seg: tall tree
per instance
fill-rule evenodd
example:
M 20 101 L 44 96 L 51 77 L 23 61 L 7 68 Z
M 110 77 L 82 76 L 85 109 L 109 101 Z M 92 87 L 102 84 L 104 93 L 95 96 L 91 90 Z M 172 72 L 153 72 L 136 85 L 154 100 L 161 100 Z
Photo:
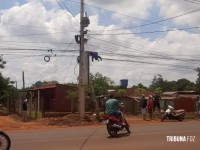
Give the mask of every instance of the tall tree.
M 176 81 L 168 81 L 166 80 L 163 82 L 162 89 L 163 92 L 168 91 L 176 91 L 177 90 L 177 86 Z
M 9 85 L 11 83 L 10 78 L 6 78 L 2 75 L 1 70 L 6 67 L 5 66 L 6 62 L 3 59 L 1 55 L 0 58 L 0 103 L 4 105 L 5 107 L 7 103 L 6 100 L 10 99 L 9 100 L 9 110 L 12 110 L 10 109 L 11 107 L 10 102 L 14 102 L 12 103 L 15 104 L 14 98 L 15 88 L 13 86 Z M 14 101 L 10 101 L 11 98 Z M 15 106 L 12 107 L 15 109 Z
M 5 68 L 5 65 L 6 63 L 3 59 L 1 55 L 0 58 L 0 99 L 4 97 L 5 97 L 6 91 L 7 87 L 8 89 L 8 85 L 10 81 L 10 79 L 8 78 L 4 78 L 1 72 L 1 69 Z
M 2 55 L 0 57 L 0 69 L 6 68 L 5 67 L 6 61 L 3 60 Z
M 136 92 L 136 96 L 142 96 L 142 94 L 145 94 L 147 90 L 148 89 L 142 88 L 137 88 L 135 92 Z
M 134 85 L 131 87 L 136 89 L 139 88 L 149 89 L 141 83 L 140 82 L 137 86 L 135 85 Z
M 98 72 L 95 74 L 91 74 L 91 76 L 92 84 L 94 88 L 94 92 L 96 96 L 98 96 L 107 94 L 107 92 L 109 88 L 110 87 L 114 85 L 114 81 L 113 81 L 108 77 L 102 75 L 102 74 Z
M 161 87 L 162 87 L 163 83 L 164 83 L 162 75 L 158 74 L 156 75 L 155 75 L 150 86 L 149 87 L 150 90 L 154 91 L 156 88 Z
M 196 86 L 198 90 L 198 91 L 200 95 L 200 68 L 199 67 L 194 70 L 197 72 L 197 77 L 198 75 L 196 82 Z
M 177 90 L 180 91 L 195 90 L 195 84 L 192 82 L 191 82 L 188 80 L 184 78 L 182 79 L 177 80 Z

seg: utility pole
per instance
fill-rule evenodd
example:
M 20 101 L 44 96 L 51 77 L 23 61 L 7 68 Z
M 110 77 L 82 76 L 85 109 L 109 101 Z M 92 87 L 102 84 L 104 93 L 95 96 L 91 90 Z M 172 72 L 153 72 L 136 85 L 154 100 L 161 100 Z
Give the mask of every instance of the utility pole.
M 2 13 L 1 12 L 1 8 L 0 11 L 0 25 L 1 23 L 1 17 Z
M 84 15 L 84 0 L 81 0 L 80 7 L 80 56 L 79 71 L 79 107 L 80 117 L 83 118 L 85 117 L 85 92 L 83 82 L 84 82 L 83 75 L 83 60 L 84 44 L 84 26 L 82 26 L 82 22 Z
M 24 76 L 24 72 L 23 70 L 22 75 L 23 87 L 23 93 L 25 89 L 25 80 Z
M 80 35 L 75 35 L 75 39 L 76 41 L 80 46 L 80 56 L 78 57 L 79 69 L 79 109 L 80 117 L 83 118 L 85 117 L 85 92 L 84 87 L 85 85 L 89 85 L 89 51 L 84 51 L 84 45 L 87 40 L 88 39 L 84 38 L 84 35 L 87 34 L 87 30 L 84 30 L 85 27 L 89 27 L 88 26 L 90 23 L 89 16 L 88 18 L 86 12 L 84 17 L 84 0 L 81 0 L 80 7 Z

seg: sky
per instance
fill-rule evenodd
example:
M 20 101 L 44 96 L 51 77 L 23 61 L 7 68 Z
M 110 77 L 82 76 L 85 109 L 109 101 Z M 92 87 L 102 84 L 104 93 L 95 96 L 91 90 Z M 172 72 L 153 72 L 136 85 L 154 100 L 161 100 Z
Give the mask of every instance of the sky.
M 116 85 L 119 85 L 121 79 L 128 79 L 128 87 L 141 83 L 146 86 L 150 85 L 154 76 L 161 75 L 164 80 L 173 81 L 184 78 L 189 80 L 195 82 L 197 78 L 197 73 L 194 69 L 200 66 L 200 0 L 122 0 L 84 0 L 84 9 L 90 20 L 90 25 L 85 29 L 89 30 L 85 36 L 88 40 L 85 46 L 85 50 L 96 52 L 102 57 L 102 61 L 90 61 L 90 72 L 94 74 L 99 72 L 115 81 Z M 76 42 L 74 36 L 79 34 L 80 18 L 80 0 L 0 0 L 0 54 L 7 63 L 5 69 L 1 70 L 2 74 L 6 77 L 10 77 L 11 81 L 17 81 L 19 88 L 22 88 L 22 73 L 24 70 L 25 76 L 25 84 L 27 88 L 38 81 L 50 81 L 55 80 L 61 83 L 78 83 L 79 67 L 77 61 L 79 54 L 79 46 Z M 51 61 L 47 62 L 43 58 L 48 55 Z

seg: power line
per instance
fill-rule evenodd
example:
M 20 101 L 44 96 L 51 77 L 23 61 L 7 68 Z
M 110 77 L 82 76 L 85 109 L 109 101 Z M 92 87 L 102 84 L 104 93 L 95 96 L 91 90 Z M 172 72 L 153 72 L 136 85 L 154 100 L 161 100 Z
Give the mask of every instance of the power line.
M 24 34 L 14 35 L 4 36 L 0 35 L 0 38 L 11 37 L 17 36 L 17 37 L 21 36 L 25 37 L 23 36 L 44 36 L 52 34 L 64 34 L 64 32 L 56 32 L 52 33 L 38 33 L 28 34 Z M 67 35 L 70 36 L 72 35 Z M 65 33 L 65 35 L 66 35 L 66 34 Z
M 68 8 L 66 6 L 62 0 L 61 1 L 62 2 L 63 6 L 62 6 L 59 2 L 58 0 L 56 0 L 57 3 L 64 12 L 65 12 L 65 9 L 64 9 L 65 8 L 70 12 Z M 76 30 L 71 22 L 71 19 L 67 12 L 66 12 L 68 19 L 69 22 L 74 30 L 76 31 Z M 72 15 L 73 19 L 74 17 L 77 22 L 77 19 Z M 64 7 L 64 8 L 62 7 L 65 6 Z M 76 25 L 77 25 L 77 24 L 76 23 Z
M 183 0 L 188 2 L 190 3 L 199 4 L 200 4 L 200 1 L 190 0 Z
M 44 49 L 30 48 L 8 48 L 10 47 L 5 48 L 7 47 L 3 48 L 7 50 L 20 51 L 43 51 L 47 52 L 51 49 Z M 52 49 L 53 52 L 71 52 L 78 51 L 80 50 L 74 49 Z
M 93 37 L 94 38 L 104 42 L 109 43 L 113 45 L 122 47 L 128 49 L 126 48 L 133 50 L 141 52 L 148 53 L 149 55 L 153 55 L 154 58 L 155 57 L 162 59 L 171 60 L 176 60 L 184 62 L 186 61 L 186 59 L 174 58 L 173 57 L 166 54 L 161 54 L 157 52 L 156 53 L 148 52 L 147 52 L 143 50 L 130 47 L 126 45 L 126 46 L 119 44 L 121 43 L 108 42 L 110 41 L 100 39 Z M 195 61 L 199 62 L 199 60 L 192 59 L 188 59 L 188 61 Z M 131 54 L 127 54 L 127 55 L 132 56 Z M 151 57 L 152 57 L 152 56 L 148 56 Z M 122 54 L 121 56 L 123 56 Z M 136 57 L 138 57 L 137 55 Z M 146 58 L 148 58 L 147 56 Z
M 150 34 L 155 33 L 170 32 L 180 30 L 180 31 L 184 30 L 199 29 L 200 27 L 190 27 L 186 28 L 176 29 L 167 30 L 153 31 L 138 32 L 124 33 L 104 33 L 100 34 L 102 33 L 98 33 L 90 34 L 91 35 L 122 35 L 137 34 Z
M 164 19 L 156 21 L 153 21 L 149 23 L 139 25 L 135 26 L 128 27 L 116 29 L 105 30 L 108 31 L 115 31 L 119 30 L 130 29 L 135 28 L 142 27 L 150 25 L 155 24 L 162 22 L 164 22 L 177 18 L 190 14 L 195 13 L 199 11 L 200 11 L 200 9 L 197 9 L 195 10 L 181 14 L 182 15 L 178 15 Z M 95 30 L 98 31 L 103 31 L 101 30 Z
M 24 29 L 24 27 L 35 28 L 48 29 L 53 30 L 62 31 L 63 32 L 64 31 L 69 32 L 73 32 L 74 33 L 75 32 L 76 34 L 76 31 L 60 30 L 62 29 L 54 28 L 50 28 L 46 27 L 36 26 L 26 24 L 22 24 L 10 23 L 3 22 L 2 24 L 4 24 L 14 26 L 22 26 Z
M 162 21 L 162 20 L 154 22 L 152 22 L 148 20 L 146 20 L 139 18 L 131 16 L 117 12 L 113 11 L 103 8 L 92 5 L 85 3 L 86 6 L 92 7 L 98 9 L 107 11 L 115 14 L 119 14 L 119 15 L 123 16 L 137 20 L 151 23 L 156 24 L 163 25 L 158 23 L 165 21 L 167 20 L 165 18 L 165 20 Z M 175 18 L 179 17 L 183 15 L 187 15 L 185 14 L 183 14 L 182 15 L 171 17 L 171 18 Z M 75 3 L 81 3 L 76 1 L 71 0 L 67 0 Z M 192 13 L 194 12 L 192 10 L 192 12 L 188 12 L 187 14 Z M 144 25 L 141 25 L 137 27 L 139 27 Z M 133 27 L 129 27 L 127 28 L 131 28 Z M 168 21 L 170 18 L 167 19 Z M 122 29 L 127 29 L 125 28 L 124 28 Z M 107 30 L 105 31 L 110 31 L 108 30 Z
M 157 63 L 142 61 L 137 61 L 129 60 L 117 59 L 103 58 L 103 60 L 107 60 L 121 62 L 128 62 L 139 63 L 151 65 L 156 65 L 169 66 L 169 65 L 170 64 L 159 64 L 156 62 Z M 171 67 L 176 67 L 186 69 L 192 70 L 195 68 L 189 68 L 188 66 L 174 65 L 170 65 Z

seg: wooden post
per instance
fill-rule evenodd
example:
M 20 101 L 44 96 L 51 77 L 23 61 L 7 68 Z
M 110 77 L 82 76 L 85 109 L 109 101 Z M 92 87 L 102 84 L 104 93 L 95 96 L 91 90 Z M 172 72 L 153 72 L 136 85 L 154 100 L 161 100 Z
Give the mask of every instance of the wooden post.
M 29 117 L 32 118 L 31 111 L 32 113 L 32 92 L 30 92 L 31 98 L 30 96 L 29 107 Z
M 44 108 L 44 98 L 42 96 L 41 101 L 41 107 L 42 119 L 45 115 Z
M 38 88 L 38 98 L 35 102 L 35 119 L 39 118 L 38 117 L 38 112 L 39 108 L 38 110 L 39 103 L 40 99 L 39 101 L 40 97 L 40 92 Z

